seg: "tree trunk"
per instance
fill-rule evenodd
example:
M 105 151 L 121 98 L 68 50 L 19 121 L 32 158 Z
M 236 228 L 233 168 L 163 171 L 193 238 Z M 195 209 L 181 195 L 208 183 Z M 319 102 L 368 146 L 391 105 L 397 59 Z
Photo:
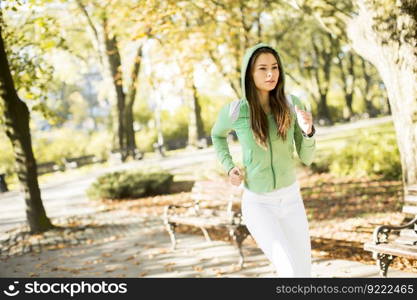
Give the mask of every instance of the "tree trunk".
M 138 48 L 137 53 L 134 60 L 134 64 L 131 75 L 130 87 L 129 88 L 126 99 L 125 116 L 124 122 L 125 120 L 126 137 L 127 155 L 135 159 L 135 151 L 137 147 L 136 145 L 134 128 L 133 125 L 134 120 L 133 117 L 133 106 L 135 101 L 137 90 L 137 80 L 139 73 L 141 64 L 142 56 L 142 51 L 143 43 Z
M 194 96 L 193 88 L 192 87 L 193 83 L 187 85 L 187 89 L 186 89 L 189 106 L 188 128 L 188 147 L 197 147 L 198 145 L 198 133 L 197 126 L 196 105 L 196 100 Z M 192 78 L 192 74 L 188 76 L 186 77 L 188 77 L 187 81 L 188 83 L 193 80 Z
M 195 104 L 195 111 L 196 119 L 197 133 L 198 139 L 205 137 L 205 135 L 202 117 L 201 114 L 201 107 L 198 96 L 197 88 L 193 81 L 193 87 L 192 85 L 193 91 L 193 96 Z
M 124 123 L 125 101 L 125 95 L 123 91 L 123 87 L 122 82 L 123 82 L 121 66 L 121 60 L 119 52 L 117 45 L 117 41 L 115 36 L 110 37 L 110 35 L 106 17 L 104 17 L 103 20 L 104 38 L 105 42 L 106 54 L 109 64 L 110 69 L 110 73 L 112 77 L 113 83 L 115 90 L 117 105 L 117 113 L 118 121 L 117 119 L 118 126 L 117 130 L 118 134 L 118 145 L 121 152 L 122 157 L 122 161 L 125 161 L 127 157 L 126 136 L 126 131 Z
M 340 70 L 341 76 L 342 85 L 344 93 L 346 106 L 347 110 L 343 116 L 345 120 L 350 120 L 353 116 L 353 110 L 352 106 L 353 100 L 353 93 L 354 89 L 355 77 L 353 65 L 354 65 L 353 56 L 350 52 L 345 52 L 341 58 L 339 53 L 337 57 L 338 66 Z M 340 49 L 340 44 L 337 42 L 337 44 Z M 343 61 L 347 61 L 344 65 Z
M 328 108 L 327 101 L 327 96 L 329 88 L 332 62 L 333 54 L 335 50 L 335 43 L 329 33 L 323 33 L 317 36 L 320 38 L 321 45 L 317 44 L 313 35 L 312 40 L 312 44 L 314 52 L 314 56 L 316 61 L 312 69 L 312 73 L 314 74 L 313 78 L 316 82 L 319 98 L 317 117 L 321 120 L 324 124 L 329 125 L 333 124 L 332 118 Z M 330 49 L 324 48 L 324 40 L 320 37 L 324 37 L 325 35 L 328 39 L 331 45 Z M 323 70 L 323 76 L 321 76 L 319 68 Z M 320 57 L 324 61 L 320 64 Z
M 370 75 L 368 74 L 367 69 L 367 65 L 366 61 L 362 58 L 360 58 L 362 67 L 364 82 L 365 80 L 365 85 L 363 91 L 363 95 L 365 103 L 366 110 L 371 118 L 375 117 L 377 116 L 379 112 L 377 108 L 373 105 L 371 95 L 370 97 L 370 92 L 372 84 L 372 79 Z
M 353 103 L 354 90 L 355 82 L 354 63 L 354 59 L 353 55 L 349 51 L 348 56 L 348 72 L 345 93 L 346 104 L 348 108 L 349 114 L 349 119 L 351 119 L 352 118 L 354 114 L 352 105 Z
M 317 111 L 318 118 L 324 122 L 324 124 L 331 124 L 333 123 L 330 112 L 329 111 L 327 103 L 327 94 L 321 94 L 320 92 L 318 107 L 318 113 Z
M 46 231 L 54 227 L 47 216 L 42 201 L 37 176 L 37 167 L 32 148 L 29 121 L 30 116 L 29 111 L 25 103 L 19 99 L 15 89 L 5 51 L 0 24 L 0 98 L 4 103 L 6 133 L 13 146 L 16 163 L 16 169 L 19 180 L 23 188 L 26 207 L 26 214 L 31 233 L 38 233 Z
M 417 21 L 415 16 L 408 15 L 404 12 L 399 12 L 397 16 L 396 22 L 400 28 L 406 29 L 401 33 L 406 34 L 408 29 L 409 36 L 405 35 L 398 39 L 386 39 L 381 32 L 374 31 L 374 15 L 377 10 L 377 7 L 369 7 L 362 1 L 358 1 L 359 7 L 359 13 L 356 17 L 352 19 L 348 25 L 348 35 L 356 52 L 372 63 L 377 68 L 386 87 L 393 118 L 402 165 L 402 176 L 404 186 L 413 184 L 417 184 L 417 55 L 417 51 L 413 44 L 416 40 L 416 34 L 415 30 Z

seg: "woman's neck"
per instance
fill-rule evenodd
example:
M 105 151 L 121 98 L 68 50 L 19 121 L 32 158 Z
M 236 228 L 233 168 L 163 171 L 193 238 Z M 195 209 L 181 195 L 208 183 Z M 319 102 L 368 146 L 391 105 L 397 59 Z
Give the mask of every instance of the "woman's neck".
M 265 113 L 269 113 L 270 112 L 269 97 L 269 92 L 267 91 L 259 91 L 258 89 L 258 97 L 261 105 Z

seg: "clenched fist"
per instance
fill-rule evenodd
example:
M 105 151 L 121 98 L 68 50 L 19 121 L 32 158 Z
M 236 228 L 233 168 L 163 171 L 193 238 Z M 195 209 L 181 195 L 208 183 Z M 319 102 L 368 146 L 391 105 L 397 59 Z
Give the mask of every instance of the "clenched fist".
M 232 184 L 236 186 L 239 186 L 241 183 L 244 177 L 243 171 L 238 167 L 233 167 L 229 172 L 229 179 Z

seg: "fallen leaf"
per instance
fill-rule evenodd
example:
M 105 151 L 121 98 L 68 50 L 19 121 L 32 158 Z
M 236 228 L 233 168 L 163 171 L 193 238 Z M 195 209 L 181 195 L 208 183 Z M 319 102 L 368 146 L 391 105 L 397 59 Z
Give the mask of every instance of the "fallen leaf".
M 116 270 L 118 268 L 115 266 L 106 266 L 105 269 L 106 269 L 105 272 L 112 272 Z
M 198 272 L 202 272 L 203 270 L 204 269 L 200 266 L 193 266 L 193 269 Z

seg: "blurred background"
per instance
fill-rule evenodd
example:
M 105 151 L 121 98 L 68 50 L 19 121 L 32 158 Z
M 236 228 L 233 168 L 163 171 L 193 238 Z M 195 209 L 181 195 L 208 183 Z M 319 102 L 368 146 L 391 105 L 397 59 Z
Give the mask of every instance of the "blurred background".
M 323 26 L 323 19 L 307 13 L 306 7 L 297 6 L 295 1 L 137 1 L 133 0 L 101 1 L 74 1 L 29 0 L 23 1 L 2 1 L 3 23 L 3 36 L 16 91 L 29 108 L 33 150 L 38 164 L 44 164 L 45 172 L 62 169 L 65 159 L 96 155 L 98 161 L 106 161 L 116 152 L 123 161 L 149 153 L 210 145 L 210 130 L 221 106 L 240 97 L 240 65 L 245 49 L 259 42 L 264 42 L 276 47 L 283 57 L 287 78 L 287 92 L 296 94 L 311 104 L 315 125 L 326 126 L 391 115 L 391 110 L 384 84 L 373 65 L 354 52 L 340 22 L 341 16 L 352 14 L 353 7 L 347 2 L 340 1 L 339 6 L 325 5 L 325 1 L 311 1 L 311 9 L 320 4 L 318 11 L 325 11 L 327 25 Z M 3 128 L 0 132 L 0 173 L 5 173 L 10 188 L 18 181 L 14 169 L 13 150 Z M 393 164 L 398 167 L 394 145 L 387 150 Z M 385 135 L 395 133 L 389 123 L 380 128 Z M 351 165 L 338 167 L 351 170 Z

